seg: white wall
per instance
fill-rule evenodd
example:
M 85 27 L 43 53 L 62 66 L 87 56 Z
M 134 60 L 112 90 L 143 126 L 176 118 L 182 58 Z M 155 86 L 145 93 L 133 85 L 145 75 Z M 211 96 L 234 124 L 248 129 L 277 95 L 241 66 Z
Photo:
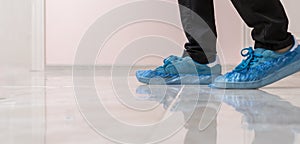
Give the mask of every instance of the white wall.
M 299 28 L 300 22 L 299 16 L 299 12 L 298 8 L 299 10 L 300 1 L 298 0 L 285 0 L 287 1 L 282 1 L 282 2 L 284 5 L 286 9 L 287 13 L 288 17 L 289 15 L 290 26 L 289 28 L 292 33 L 297 37 L 298 41 L 300 41 L 300 26 Z
M 240 51 L 244 46 L 244 23 L 237 12 L 234 8 L 232 4 L 229 0 L 215 0 L 215 6 L 218 35 L 219 46 L 222 47 L 218 50 L 222 49 L 222 52 L 219 52 L 220 56 L 223 61 L 223 63 L 231 65 L 236 65 L 240 62 L 242 58 L 240 55 Z
M 25 69 L 29 70 L 31 66 L 31 2 L 27 0 L 0 0 L 0 40 L 0 64 L 2 73 L 3 75 L 3 69 L 18 68 Z
M 51 0 L 46 0 L 46 61 L 48 65 L 71 65 L 74 60 L 75 51 L 80 40 L 87 28 L 99 17 L 119 5 L 130 2 L 131 1 L 126 0 Z M 243 24 L 236 12 L 232 7 L 230 1 L 225 1 L 221 0 L 216 2 L 216 11 L 219 35 L 220 46 L 222 47 L 226 63 L 231 64 L 235 64 L 239 63 L 241 58 L 239 52 L 243 45 Z M 132 26 L 116 34 L 115 38 L 121 45 L 121 42 L 132 37 L 137 33 L 142 31 L 145 33 L 154 33 L 163 35 L 169 30 L 162 31 L 163 25 L 146 23 L 145 24 Z M 120 48 L 113 44 L 114 41 L 110 41 L 113 43 L 107 45 L 103 50 L 98 61 L 98 63 L 106 65 L 112 64 Z M 170 30 L 174 33 L 169 33 L 168 37 L 176 39 L 179 44 L 183 45 L 186 40 L 181 31 Z M 162 48 L 161 52 L 167 55 L 166 51 L 175 54 L 180 54 L 181 50 L 167 49 Z M 161 60 L 156 59 L 152 59 L 144 63 L 156 65 L 161 64 Z M 131 34 L 126 36 L 125 32 L 131 30 Z M 178 14 L 178 9 L 174 9 L 174 14 Z M 173 2 L 177 2 L 177 0 L 167 0 Z M 123 60 L 123 64 L 130 63 Z
M 31 70 L 31 24 L 31 1 L 27 0 L 0 0 L 0 61 L 0 85 L 8 86 L 23 85 L 30 85 L 31 80 L 29 71 Z

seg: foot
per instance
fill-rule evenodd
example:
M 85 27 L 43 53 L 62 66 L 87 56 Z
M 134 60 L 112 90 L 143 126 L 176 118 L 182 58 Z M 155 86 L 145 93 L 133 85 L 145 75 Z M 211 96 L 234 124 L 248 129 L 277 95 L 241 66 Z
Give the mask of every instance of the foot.
M 215 64 L 212 66 L 210 66 L 206 64 L 200 64 L 194 61 L 193 61 L 191 57 L 183 57 L 185 58 L 174 56 L 170 56 L 164 60 L 164 65 L 160 66 L 153 70 L 140 70 L 136 72 L 136 76 L 139 82 L 141 82 L 147 84 L 152 84 L 161 85 L 165 84 L 169 85 L 188 84 L 201 84 L 206 85 L 211 83 L 215 77 L 219 76 L 221 73 L 221 67 L 219 64 Z
M 294 47 L 288 51 L 284 53 L 279 53 L 269 50 L 258 48 L 254 50 L 250 47 L 251 48 L 246 48 L 242 50 L 242 55 L 247 58 L 232 71 L 222 76 L 216 78 L 211 86 L 213 87 L 220 88 L 243 89 L 259 88 L 270 84 L 282 79 L 299 71 L 300 71 L 300 47 L 296 42 Z

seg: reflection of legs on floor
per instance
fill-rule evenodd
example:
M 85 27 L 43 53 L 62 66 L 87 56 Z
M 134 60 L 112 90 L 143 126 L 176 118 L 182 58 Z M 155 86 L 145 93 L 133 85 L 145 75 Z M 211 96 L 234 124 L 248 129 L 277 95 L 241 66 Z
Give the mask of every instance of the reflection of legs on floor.
M 217 144 L 217 127 L 216 129 L 217 124 L 216 119 L 213 119 L 206 129 L 202 131 L 201 132 L 198 128 L 200 122 L 203 117 L 203 113 L 205 110 L 207 111 L 211 111 L 211 113 L 216 113 L 216 110 L 211 108 L 205 109 L 207 108 L 203 107 L 197 107 L 195 110 L 194 114 L 192 116 L 187 122 L 185 126 L 186 129 L 188 129 L 184 142 L 184 144 L 196 144 L 200 143 L 211 144 Z
M 300 108 L 295 106 L 288 102 L 283 100 L 278 96 L 270 94 L 266 92 L 257 90 L 226 90 L 225 95 L 223 101 L 227 104 L 235 108 L 236 110 L 244 115 L 244 121 L 250 130 L 254 130 L 255 134 L 255 137 L 252 144 L 294 144 L 294 135 L 293 130 L 295 127 L 300 125 L 300 121 L 299 117 L 300 113 Z
M 255 136 L 253 141 L 252 144 L 294 144 L 295 136 L 293 132 L 289 129 L 271 129 L 273 130 L 265 131 L 255 131 Z
M 300 115 L 300 108 L 295 106 L 288 102 L 283 100 L 278 96 L 270 94 L 266 92 L 258 90 L 226 90 L 224 95 L 223 102 L 235 108 L 237 111 L 242 113 L 245 117 L 245 121 L 248 125 L 250 129 L 255 129 L 264 128 L 268 126 L 267 128 L 286 126 L 300 125 L 300 120 L 298 116 Z
M 149 85 L 137 87 L 137 93 L 142 94 L 148 94 L 148 96 L 143 96 L 142 100 L 147 100 L 156 101 L 160 102 L 166 110 L 170 110 L 174 112 L 182 112 L 186 123 L 185 127 L 188 131 L 186 135 L 185 142 L 187 144 L 203 143 L 210 144 L 216 144 L 217 135 L 216 122 L 216 117 L 218 112 L 221 105 L 221 95 L 225 91 L 221 90 L 211 89 L 205 86 L 201 87 L 202 86 L 156 86 Z

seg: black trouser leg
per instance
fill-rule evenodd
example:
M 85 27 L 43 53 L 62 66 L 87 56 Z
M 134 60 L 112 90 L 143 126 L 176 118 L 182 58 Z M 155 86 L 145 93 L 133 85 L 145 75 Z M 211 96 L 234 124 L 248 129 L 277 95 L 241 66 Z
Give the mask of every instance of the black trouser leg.
M 231 0 L 240 15 L 249 27 L 253 28 L 252 37 L 255 41 L 255 48 L 262 48 L 272 50 L 277 50 L 288 47 L 294 43 L 293 36 L 287 31 L 289 22 L 287 16 L 283 7 L 280 0 Z
M 289 46 L 294 43 L 293 36 L 287 31 L 289 22 L 287 16 L 283 7 L 280 0 L 231 0 L 240 15 L 249 27 L 253 28 L 252 37 L 255 41 L 255 48 L 263 48 L 271 50 L 278 50 Z M 208 44 L 197 43 L 206 35 L 210 35 L 209 33 L 198 35 L 191 36 L 190 33 L 196 32 L 197 33 L 202 33 L 206 28 L 203 29 L 204 24 L 197 24 L 194 16 L 188 11 L 181 9 L 180 8 L 182 24 L 189 42 L 185 44 L 186 53 L 192 57 L 196 61 L 200 63 L 206 63 L 214 61 L 216 56 L 216 39 L 209 36 L 211 39 Z M 206 23 L 212 32 L 217 36 L 214 14 L 214 9 L 213 0 L 178 0 L 179 4 L 183 6 L 188 8 L 201 17 Z
M 183 28 L 184 28 L 188 41 L 185 45 L 185 49 L 186 49 L 185 53 L 192 57 L 197 62 L 204 64 L 215 61 L 216 55 L 216 38 L 217 34 L 216 30 L 214 12 L 214 7 L 213 0 L 178 0 L 178 2 L 181 6 L 180 7 L 180 11 Z M 200 40 L 200 45 L 199 43 Z

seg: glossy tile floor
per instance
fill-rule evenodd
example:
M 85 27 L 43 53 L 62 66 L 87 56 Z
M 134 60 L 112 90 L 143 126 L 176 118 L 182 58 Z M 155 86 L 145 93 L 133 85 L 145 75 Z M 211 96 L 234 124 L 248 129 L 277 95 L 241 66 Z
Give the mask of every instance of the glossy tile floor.
M 13 71 L 0 77 L 0 144 L 103 144 L 126 143 L 136 143 L 141 144 L 148 143 L 179 144 L 300 144 L 300 73 L 296 74 L 274 84 L 258 90 L 225 90 L 211 89 L 206 86 L 146 86 L 139 83 L 135 80 L 132 69 L 129 71 L 121 68 L 111 71 L 107 68 L 97 68 L 95 73 L 84 68 L 73 71 L 67 68 L 49 68 L 45 73 L 39 72 Z

